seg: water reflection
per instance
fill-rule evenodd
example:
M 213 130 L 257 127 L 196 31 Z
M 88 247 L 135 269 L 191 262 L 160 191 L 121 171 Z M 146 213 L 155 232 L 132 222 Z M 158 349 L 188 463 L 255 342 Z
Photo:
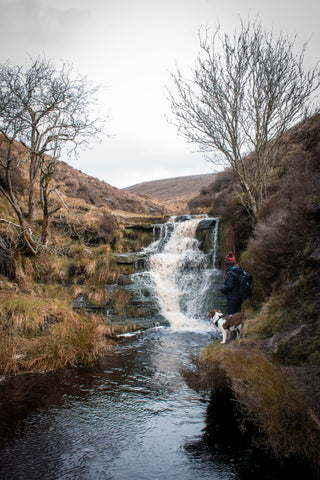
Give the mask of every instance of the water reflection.
M 1 429 L 0 438 L 1 452 L 0 479 L 85 479 L 160 478 L 170 478 L 188 470 L 182 446 L 185 437 L 191 438 L 199 433 L 204 426 L 204 406 L 194 392 L 187 387 L 179 373 L 179 364 L 186 360 L 189 346 L 185 351 L 186 344 L 199 349 L 201 342 L 189 342 L 187 334 L 185 341 L 177 334 L 171 335 L 169 329 L 148 331 L 135 339 L 124 340 L 115 354 L 108 356 L 99 367 L 93 370 L 81 369 L 43 376 L 29 376 L 17 378 L 1 386 Z M 199 335 L 202 342 L 208 341 L 208 337 Z

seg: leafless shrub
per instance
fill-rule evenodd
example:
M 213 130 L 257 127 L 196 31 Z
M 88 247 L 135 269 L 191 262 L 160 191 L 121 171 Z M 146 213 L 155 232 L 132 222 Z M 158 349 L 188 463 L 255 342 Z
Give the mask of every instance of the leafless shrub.
M 193 213 L 198 213 L 204 209 L 209 209 L 210 214 L 223 216 L 233 212 L 237 202 L 235 198 L 235 190 L 238 184 L 234 174 L 231 169 L 226 169 L 216 175 L 215 181 L 201 190 L 199 195 L 191 200 L 188 205 L 192 212 Z
M 117 227 L 117 222 L 115 218 L 112 214 L 104 212 L 103 218 L 97 229 L 97 239 L 100 244 L 100 242 L 107 243 L 112 243 L 114 240 L 116 235 Z
M 79 183 L 77 179 L 75 179 L 69 178 L 71 179 L 67 179 L 65 182 L 66 187 L 68 187 L 73 190 L 75 190 L 79 188 Z
M 86 77 L 73 74 L 72 69 L 64 63 L 59 72 L 50 61 L 45 59 L 29 59 L 30 66 L 12 66 L 9 61 L 0 66 L 0 143 L 4 143 L 6 152 L 0 156 L 0 166 L 5 172 L 5 186 L 0 185 L 0 192 L 14 210 L 22 231 L 26 250 L 35 255 L 38 251 L 38 244 L 32 240 L 36 219 L 36 194 L 39 193 L 39 202 L 42 210 L 41 235 L 41 244 L 45 245 L 48 240 L 50 219 L 61 206 L 51 196 L 56 190 L 55 180 L 58 160 L 63 149 L 67 154 L 74 154 L 80 146 L 85 148 L 94 140 L 99 140 L 105 120 L 101 116 L 92 118 L 93 107 L 97 104 L 97 94 L 100 87 L 91 87 Z M 26 192 L 28 199 L 28 223 L 23 210 L 24 206 L 13 189 L 13 175 L 15 175 L 16 167 L 23 164 L 28 170 L 28 182 Z

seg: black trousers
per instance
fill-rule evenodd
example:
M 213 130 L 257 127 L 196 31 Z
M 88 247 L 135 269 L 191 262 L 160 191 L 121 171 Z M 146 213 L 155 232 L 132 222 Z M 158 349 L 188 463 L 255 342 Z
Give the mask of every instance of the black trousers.
M 227 314 L 230 315 L 241 311 L 242 299 L 234 300 L 236 299 L 227 299 Z

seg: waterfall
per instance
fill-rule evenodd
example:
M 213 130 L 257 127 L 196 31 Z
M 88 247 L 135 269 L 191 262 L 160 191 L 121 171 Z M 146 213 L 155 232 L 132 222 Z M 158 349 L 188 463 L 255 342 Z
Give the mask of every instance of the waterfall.
M 207 314 L 220 272 L 215 267 L 218 219 L 210 219 L 205 215 L 201 216 L 191 216 L 173 217 L 158 230 L 158 237 L 148 248 L 144 249 L 143 254 L 148 256 L 147 271 L 135 274 L 136 278 L 136 284 L 140 284 L 140 292 L 144 291 L 148 283 L 149 295 L 156 302 L 160 314 L 174 329 L 185 328 L 208 328 Z M 197 229 L 204 220 L 210 222 L 211 229 L 207 231 L 212 243 L 206 254 L 201 248 L 200 242 L 196 235 Z

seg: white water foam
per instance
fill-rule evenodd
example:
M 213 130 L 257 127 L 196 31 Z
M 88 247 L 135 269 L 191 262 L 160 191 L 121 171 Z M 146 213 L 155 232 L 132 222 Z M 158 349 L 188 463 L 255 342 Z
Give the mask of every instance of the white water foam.
M 170 323 L 171 328 L 176 330 L 203 331 L 213 330 L 211 325 L 198 315 L 203 306 L 204 299 L 207 294 L 213 272 L 212 267 L 208 268 L 208 254 L 204 254 L 199 248 L 199 243 L 195 236 L 196 230 L 203 217 L 198 217 L 176 223 L 172 219 L 173 229 L 162 251 L 151 254 L 149 262 L 149 273 L 155 286 L 162 316 Z

